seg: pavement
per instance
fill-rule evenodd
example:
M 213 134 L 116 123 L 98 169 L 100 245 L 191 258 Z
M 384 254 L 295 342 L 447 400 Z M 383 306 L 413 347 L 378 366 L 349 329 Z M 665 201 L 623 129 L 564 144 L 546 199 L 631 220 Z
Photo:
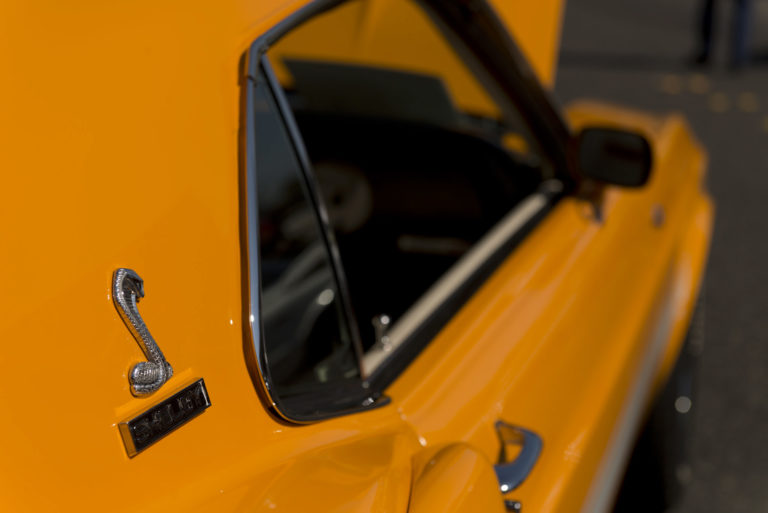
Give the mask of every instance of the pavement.
M 720 2 L 716 60 L 710 68 L 696 68 L 689 64 L 694 53 L 697 0 L 569 0 L 564 19 L 562 45 L 555 94 L 562 106 L 577 98 L 599 99 L 656 112 L 682 111 L 711 157 L 708 184 L 718 208 L 705 292 L 705 349 L 701 359 L 698 393 L 690 413 L 696 420 L 688 488 L 674 513 L 713 512 L 768 512 L 768 236 L 768 57 L 768 2 L 754 1 L 751 48 L 756 57 L 748 67 L 735 74 L 726 68 L 730 2 Z

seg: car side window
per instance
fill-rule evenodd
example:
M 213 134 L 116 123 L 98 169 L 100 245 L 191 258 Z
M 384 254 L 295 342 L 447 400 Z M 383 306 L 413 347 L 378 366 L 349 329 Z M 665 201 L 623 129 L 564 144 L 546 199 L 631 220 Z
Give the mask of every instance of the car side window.
M 358 363 L 339 296 L 339 289 L 322 224 L 296 149 L 262 69 L 251 92 L 253 96 L 253 131 L 256 197 L 258 224 L 258 258 L 260 273 L 260 312 L 263 366 L 273 399 L 279 401 L 281 410 L 294 418 L 320 413 L 324 407 L 323 390 L 334 388 L 346 382 L 359 381 Z M 339 400 L 331 393 L 326 393 L 329 401 Z
M 493 254 L 502 248 L 485 242 L 504 222 L 509 226 L 500 232 L 507 238 L 526 224 L 546 202 L 530 202 L 545 181 L 553 177 L 553 166 L 512 103 L 462 44 L 432 13 L 411 0 L 351 0 L 296 27 L 268 50 L 267 55 L 291 107 L 326 204 L 346 276 L 355 319 L 362 341 L 364 378 L 374 373 L 386 359 L 426 324 L 440 327 L 461 304 L 457 297 L 478 284 L 478 269 L 493 261 Z M 436 333 L 433 329 L 419 336 L 428 338 Z

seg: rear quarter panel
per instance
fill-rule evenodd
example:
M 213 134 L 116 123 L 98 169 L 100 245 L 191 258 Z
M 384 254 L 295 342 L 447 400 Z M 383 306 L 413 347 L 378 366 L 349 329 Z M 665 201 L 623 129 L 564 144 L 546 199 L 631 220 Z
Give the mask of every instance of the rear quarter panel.
M 220 511 L 269 506 L 260 493 L 276 482 L 293 493 L 297 480 L 279 481 L 294 467 L 296 454 L 318 455 L 314 461 L 341 461 L 326 465 L 327 474 L 338 477 L 334 489 L 321 488 L 321 505 L 333 500 L 353 501 L 369 489 L 389 490 L 388 503 L 406 507 L 409 487 L 412 435 L 390 416 L 373 415 L 374 427 L 351 417 L 316 428 L 285 427 L 269 415 L 245 366 L 240 265 L 239 198 L 240 62 L 250 43 L 306 2 L 198 1 L 79 2 L 11 1 L 0 5 L 0 57 L 6 79 L 0 85 L 0 151 L 4 196 L 0 206 L 0 269 L 3 351 L 0 361 L 0 395 L 5 411 L 0 428 L 0 509 L 13 512 L 77 508 L 84 511 L 184 510 L 221 500 Z M 110 295 L 112 274 L 117 267 L 134 268 L 145 281 L 146 296 L 138 308 L 176 373 L 170 382 L 150 398 L 132 398 L 128 386 L 127 369 L 145 357 L 116 312 Z M 213 404 L 207 411 L 133 459 L 128 459 L 116 425 L 199 377 L 204 377 Z M 357 479 L 341 480 L 351 453 L 357 460 Z M 381 440 L 377 449 L 364 442 L 372 437 Z

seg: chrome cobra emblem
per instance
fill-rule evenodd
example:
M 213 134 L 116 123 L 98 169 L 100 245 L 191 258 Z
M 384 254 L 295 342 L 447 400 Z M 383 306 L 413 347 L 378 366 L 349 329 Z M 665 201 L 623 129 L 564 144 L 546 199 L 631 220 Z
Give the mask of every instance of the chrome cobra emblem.
M 148 361 L 141 362 L 133 366 L 130 371 L 129 378 L 132 394 L 136 396 L 143 396 L 151 394 L 159 389 L 173 374 L 173 370 L 153 338 L 138 311 L 137 304 L 140 299 L 144 297 L 143 281 L 134 270 L 124 268 L 120 268 L 114 271 L 112 297 L 117 310 L 127 327 L 142 349 Z

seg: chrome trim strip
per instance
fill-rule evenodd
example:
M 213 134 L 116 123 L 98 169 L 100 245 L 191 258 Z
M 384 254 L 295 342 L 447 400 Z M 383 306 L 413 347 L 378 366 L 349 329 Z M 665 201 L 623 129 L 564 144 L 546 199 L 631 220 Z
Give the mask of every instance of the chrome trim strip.
M 243 284 L 248 300 L 246 307 L 248 317 L 243 326 L 254 351 L 246 353 L 249 360 L 249 369 L 257 374 L 255 381 L 259 383 L 261 394 L 271 407 L 276 410 L 276 404 L 270 389 L 268 377 L 264 375 L 264 359 L 260 318 L 261 301 L 260 286 L 260 275 L 258 253 L 258 219 L 255 181 L 256 177 L 255 160 L 255 142 L 254 85 L 250 80 L 246 80 L 243 86 L 245 90 L 245 129 L 242 134 L 245 151 L 241 191 L 242 198 L 241 213 L 243 226 L 242 241 L 245 246 L 245 261 L 247 265 L 247 278 Z M 255 361 L 251 362 L 251 356 Z
M 672 330 L 675 298 L 679 297 L 679 284 L 675 283 L 667 292 L 663 300 L 656 327 L 648 344 L 648 348 L 634 380 L 634 385 L 627 395 L 624 408 L 604 452 L 605 455 L 596 473 L 586 499 L 581 509 L 581 513 L 593 513 L 608 512 L 612 508 L 621 479 L 648 404 L 649 394 Z M 672 278 L 667 275 L 667 281 Z
M 549 202 L 547 194 L 538 192 L 526 198 L 514 208 L 489 232 L 462 257 L 436 282 L 420 298 L 401 318 L 396 321 L 388 331 L 389 343 L 386 347 L 376 345 L 364 355 L 362 361 L 363 375 L 366 379 L 389 358 L 421 324 L 425 322 L 479 267 L 511 237 L 547 206 Z

